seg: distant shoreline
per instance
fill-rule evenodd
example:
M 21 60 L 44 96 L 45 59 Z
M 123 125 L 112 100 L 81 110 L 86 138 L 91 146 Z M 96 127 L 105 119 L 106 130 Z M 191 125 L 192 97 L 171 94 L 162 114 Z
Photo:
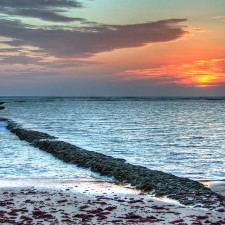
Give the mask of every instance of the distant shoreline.
M 96 100 L 225 100 L 225 96 L 0 96 L 0 100 L 4 100 L 4 101 L 8 99 L 18 99 L 15 101 L 19 102 L 21 101 L 22 102 L 26 99 L 31 99 L 29 98 L 37 99 L 41 98 L 48 99 L 52 99 L 56 98 L 61 99 L 67 98 L 65 99 L 77 99 Z

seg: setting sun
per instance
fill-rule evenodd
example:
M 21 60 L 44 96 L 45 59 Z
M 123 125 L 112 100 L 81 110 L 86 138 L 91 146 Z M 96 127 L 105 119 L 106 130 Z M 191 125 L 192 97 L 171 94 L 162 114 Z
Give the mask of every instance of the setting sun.
M 206 87 L 211 86 L 210 84 L 214 79 L 215 77 L 211 75 L 203 75 L 196 78 L 196 79 L 199 84 L 199 85 L 196 86 L 202 87 Z
M 194 61 L 189 64 L 175 65 L 161 65 L 154 68 L 144 69 L 128 70 L 118 74 L 124 77 L 124 79 L 129 80 L 148 80 L 152 82 L 155 82 L 167 84 L 172 83 L 177 85 L 181 85 L 187 87 L 194 87 L 199 88 L 210 87 L 214 87 L 219 85 L 225 82 L 224 69 L 225 59 L 214 59 L 210 60 L 202 60 Z
M 192 83 L 196 85 L 194 86 L 201 87 L 206 87 L 213 86 L 213 81 L 214 83 L 216 78 L 216 74 L 214 75 L 213 76 L 212 72 L 205 70 L 192 70 L 194 71 L 189 71 L 186 73 L 192 76 L 191 80 L 194 82 Z
M 197 87 L 209 87 L 217 85 L 220 83 L 224 82 L 224 72 L 223 74 L 224 66 L 224 59 L 211 59 L 213 60 L 203 61 L 199 61 L 201 60 L 192 63 L 186 71 L 183 72 L 187 74 L 190 76 L 190 77 L 192 84 Z

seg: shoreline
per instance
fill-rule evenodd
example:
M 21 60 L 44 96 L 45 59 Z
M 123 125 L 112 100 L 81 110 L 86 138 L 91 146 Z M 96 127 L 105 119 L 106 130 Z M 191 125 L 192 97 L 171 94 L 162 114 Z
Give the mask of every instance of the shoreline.
M 145 193 L 140 190 L 139 190 L 134 187 L 129 186 L 131 185 L 122 184 L 119 182 L 112 180 L 101 180 L 89 178 L 61 178 L 41 177 L 39 178 L 10 178 L 4 179 L 0 178 L 0 189 L 4 188 L 25 187 L 30 187 L 34 186 L 40 188 L 44 188 L 51 189 L 60 188 L 58 189 L 68 188 L 73 189 L 74 184 L 76 184 L 76 189 L 77 187 L 77 183 L 81 183 L 83 184 L 87 183 L 92 184 L 90 183 L 97 184 L 112 185 L 117 186 L 117 187 L 128 191 L 129 190 L 133 193 L 142 193 L 153 197 L 155 195 L 149 193 Z M 220 193 L 223 196 L 225 196 L 225 181 L 223 180 L 209 180 L 205 181 L 197 181 L 197 182 L 202 184 L 206 187 L 209 188 L 216 193 Z M 160 198 L 163 199 L 163 197 Z
M 215 209 L 218 204 L 225 209 L 225 197 L 217 194 L 204 186 L 204 185 L 196 181 L 186 178 L 178 177 L 174 175 L 155 170 L 152 170 L 145 167 L 130 164 L 123 159 L 115 158 L 96 152 L 83 149 L 71 144 L 58 140 L 57 138 L 46 133 L 23 128 L 21 125 L 16 123 L 11 120 L 0 117 L 0 121 L 3 121 L 7 123 L 6 128 L 21 139 L 28 142 L 33 146 L 38 148 L 51 154 L 55 157 L 67 163 L 71 163 L 83 168 L 87 168 L 103 176 L 112 177 L 122 184 L 128 184 L 146 193 L 152 193 L 159 197 L 163 196 L 167 196 L 170 198 L 178 201 L 185 205 L 195 205 L 202 204 L 207 208 Z
M 2 182 L 0 188 L 1 201 L 0 220 L 2 224 L 57 224 L 88 224 L 135 224 L 139 223 L 148 224 L 194 224 L 225 224 L 225 211 L 222 212 L 208 209 L 204 209 L 187 206 L 165 199 L 158 198 L 145 194 L 140 191 L 109 182 L 96 182 L 85 180 L 75 181 L 71 179 L 59 180 L 52 179 L 50 183 L 48 179 L 36 179 L 23 180 L 23 185 L 16 185 L 16 179 L 12 179 L 11 186 L 4 186 Z
M 154 194 L 143 192 L 142 191 L 130 186 L 131 185 L 121 184 L 120 182 L 112 181 L 97 180 L 90 178 L 45 178 L 42 177 L 38 178 L 16 178 L 0 179 L 0 189 L 21 188 L 31 188 L 35 187 L 41 189 L 63 190 L 70 189 L 71 191 L 82 192 L 85 188 L 86 185 L 90 186 L 91 185 L 97 186 L 101 189 L 102 186 L 104 188 L 109 187 L 103 191 L 108 194 L 113 193 L 114 189 L 115 190 L 122 193 L 129 193 L 146 195 L 156 199 L 160 199 L 163 201 L 167 202 L 167 201 L 182 205 L 179 201 L 169 198 L 166 196 L 155 196 Z M 214 192 L 219 194 L 225 197 L 225 181 L 219 180 L 214 180 L 212 181 L 209 180 L 205 181 L 198 181 L 206 187 L 210 189 Z M 97 189 L 93 189 L 91 193 L 98 193 Z M 80 182 L 81 186 L 77 186 Z M 191 205 L 185 207 L 192 207 Z M 210 208 L 205 208 L 208 209 Z
M 3 224 L 67 224 L 135 224 L 139 223 L 150 224 L 225 224 L 225 181 L 194 181 L 187 178 L 182 178 L 159 171 L 155 171 L 139 166 L 135 166 L 125 162 L 124 160 L 110 157 L 105 155 L 82 149 L 65 142 L 58 141 L 57 138 L 45 133 L 24 129 L 18 124 L 8 119 L 0 118 L 0 121 L 4 121 L 8 123 L 7 128 L 22 140 L 25 140 L 35 147 L 48 152 L 52 154 L 63 161 L 73 163 L 103 175 L 109 176 L 113 175 L 121 183 L 99 181 L 62 179 L 18 179 L 0 180 L 0 193 L 1 197 L 0 204 L 0 223 Z M 130 183 L 134 188 L 123 186 L 124 183 Z M 78 155 L 78 162 L 74 157 L 72 150 Z M 157 197 L 149 194 L 154 193 Z M 115 171 L 110 171 L 113 167 Z

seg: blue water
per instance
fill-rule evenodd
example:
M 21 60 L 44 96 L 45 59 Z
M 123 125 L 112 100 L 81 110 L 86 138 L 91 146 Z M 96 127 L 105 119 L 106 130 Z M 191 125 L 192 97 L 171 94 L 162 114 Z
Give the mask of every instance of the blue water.
M 193 99 L 161 98 L 40 98 L 2 98 L 0 101 L 7 100 L 6 109 L 0 112 L 0 116 L 10 118 L 28 128 L 45 132 L 58 137 L 62 140 L 69 142 L 85 149 L 92 150 L 116 157 L 123 158 L 131 163 L 189 178 L 197 180 L 212 180 L 225 179 L 225 99 L 214 99 L 209 100 L 204 98 Z M 6 168 L 0 168 L 0 176 L 23 176 L 69 176 L 73 175 L 90 177 L 89 172 L 61 162 L 20 140 L 5 130 L 3 123 L 0 129 L 0 155 L 1 165 L 7 164 Z M 22 162 L 23 171 L 15 169 L 18 164 Z M 27 150 L 34 159 L 26 158 Z M 48 161 L 49 167 L 42 165 L 43 161 Z M 32 156 L 33 152 L 38 155 Z
M 52 155 L 34 148 L 27 143 L 21 141 L 14 135 L 9 132 L 5 127 L 5 123 L 0 122 L 0 138 L 1 142 L 0 147 L 0 179 L 11 179 L 34 178 L 51 178 L 56 179 L 73 178 L 77 178 L 81 179 L 86 178 L 92 179 L 94 177 L 90 171 L 79 169 L 75 166 L 70 164 L 66 164 L 59 160 L 55 159 Z

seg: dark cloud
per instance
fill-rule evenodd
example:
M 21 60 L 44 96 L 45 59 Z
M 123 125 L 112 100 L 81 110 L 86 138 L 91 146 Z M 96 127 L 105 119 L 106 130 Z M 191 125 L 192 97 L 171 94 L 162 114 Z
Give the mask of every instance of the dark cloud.
M 0 64 L 11 64 L 9 65 L 16 64 L 21 64 L 25 65 L 30 64 L 35 64 L 41 60 L 41 58 L 37 57 L 28 57 L 23 55 L 13 56 L 1 56 L 0 54 Z
M 155 22 L 150 22 L 141 24 L 125 25 L 96 25 L 91 27 L 73 28 L 68 29 L 63 27 L 53 28 L 49 27 L 48 29 L 38 28 L 26 25 L 17 20 L 8 20 L 2 19 L 0 22 L 0 36 L 8 37 L 14 40 L 6 42 L 14 47 L 18 47 L 28 45 L 37 47 L 51 54 L 59 57 L 68 56 L 85 57 L 90 56 L 99 52 L 110 51 L 115 49 L 135 47 L 143 46 L 148 43 L 168 42 L 178 39 L 188 33 L 179 23 L 187 21 L 187 19 L 175 19 L 163 20 Z
M 72 7 L 76 8 L 78 7 L 82 7 L 82 4 L 79 2 L 75 0 L 1 0 L 0 2 L 0 6 L 3 7 L 22 8 L 40 8 L 42 9 L 48 7 Z
M 80 2 L 73 0 L 20 0 L 1 0 L 0 3 L 0 12 L 12 16 L 17 16 L 28 17 L 37 18 L 48 21 L 55 22 L 67 22 L 78 21 L 82 21 L 85 19 L 79 18 L 73 18 L 60 14 L 62 12 L 66 12 L 66 9 L 76 8 L 80 8 L 83 6 Z

